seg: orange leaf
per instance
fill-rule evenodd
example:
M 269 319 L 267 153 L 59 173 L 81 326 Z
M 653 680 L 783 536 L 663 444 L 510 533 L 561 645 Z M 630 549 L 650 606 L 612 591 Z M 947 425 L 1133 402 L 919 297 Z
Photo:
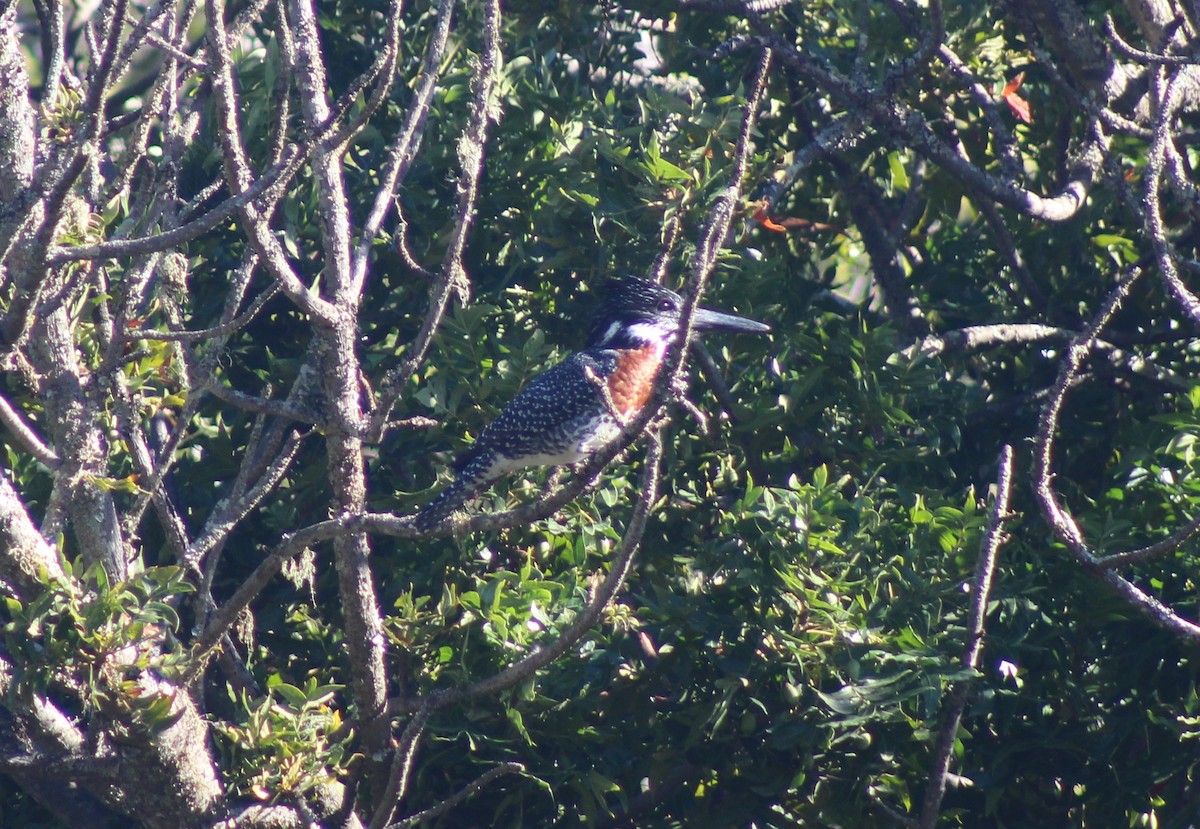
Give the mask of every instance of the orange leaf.
M 1032 119 L 1030 106 L 1029 102 L 1018 95 L 1017 91 L 1021 86 L 1025 77 L 1025 72 L 1020 72 L 1014 78 L 1007 82 L 1000 95 L 1012 111 L 1015 117 L 1024 123 L 1031 123 Z
M 1016 92 L 1021 86 L 1025 77 L 1025 72 L 1022 71 L 1007 82 L 1002 92 L 1000 97 L 1004 98 L 1011 94 Z
M 777 232 L 786 232 L 786 227 L 776 223 L 768 216 L 764 207 L 759 207 L 752 217 L 766 229 Z
M 781 233 L 793 229 L 804 229 L 821 232 L 842 233 L 840 227 L 796 217 L 773 218 L 767 215 L 765 205 L 760 205 L 753 215 L 754 219 L 766 229 Z

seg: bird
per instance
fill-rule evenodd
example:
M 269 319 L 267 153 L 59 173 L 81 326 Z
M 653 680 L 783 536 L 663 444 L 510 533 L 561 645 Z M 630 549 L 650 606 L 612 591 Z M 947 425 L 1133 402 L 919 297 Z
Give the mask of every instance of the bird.
M 627 276 L 610 279 L 600 289 L 601 299 L 593 315 L 585 348 L 532 379 L 482 432 L 472 447 L 455 460 L 455 480 L 417 513 L 414 523 L 418 530 L 428 530 L 443 521 L 496 480 L 513 471 L 534 466 L 558 466 L 580 462 L 609 444 L 649 401 L 666 352 L 678 335 L 684 300 L 678 293 L 650 280 Z M 696 307 L 691 328 L 698 333 L 722 331 L 761 334 L 771 331 L 769 325 L 725 312 Z

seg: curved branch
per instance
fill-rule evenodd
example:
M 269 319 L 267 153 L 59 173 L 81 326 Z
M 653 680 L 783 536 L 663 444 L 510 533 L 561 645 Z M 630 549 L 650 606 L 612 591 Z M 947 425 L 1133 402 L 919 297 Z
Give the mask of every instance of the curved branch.
M 278 283 L 273 283 L 253 300 L 247 310 L 227 322 L 203 329 L 195 330 L 162 331 L 158 330 L 139 330 L 134 334 L 126 336 L 126 340 L 144 340 L 190 342 L 203 341 L 232 335 L 249 325 L 266 304 L 278 294 L 280 290 Z
M 1080 563 L 1126 599 L 1134 608 L 1156 624 L 1188 641 L 1200 642 L 1200 626 L 1181 617 L 1168 607 L 1104 565 L 1104 560 L 1088 548 L 1086 540 L 1074 518 L 1059 501 L 1052 484 L 1054 443 L 1065 399 L 1082 365 L 1099 334 L 1121 307 L 1133 285 L 1143 272 L 1139 268 L 1127 276 L 1111 291 L 1105 303 L 1084 332 L 1074 339 L 1061 366 L 1052 394 L 1043 407 L 1035 440 L 1033 479 L 1036 495 L 1044 516 L 1054 533 L 1068 548 Z
M 583 610 L 555 641 L 538 649 L 497 674 L 466 687 L 445 692 L 437 698 L 437 708 L 459 701 L 494 694 L 515 685 L 558 658 L 577 643 L 597 622 L 608 604 L 623 584 L 631 568 L 633 557 L 639 547 L 649 512 L 657 497 L 658 477 L 662 453 L 661 440 L 654 434 L 650 438 L 640 489 L 641 493 L 629 524 L 615 553 L 609 573 L 596 589 Z
M 400 737 L 389 775 L 388 783 L 379 801 L 380 805 L 376 810 L 369 825 L 369 829 L 383 829 L 390 820 L 396 808 L 406 795 L 416 753 L 424 734 L 428 720 L 434 709 L 432 699 L 413 715 Z
M 1138 49 L 1127 42 L 1116 29 L 1111 13 L 1105 13 L 1104 18 L 1104 25 L 1105 31 L 1116 50 L 1125 57 L 1130 60 L 1149 65 L 1184 66 L 1194 64 L 1197 60 L 1191 56 L 1161 54 Z
M 914 359 L 919 355 L 923 357 L 936 357 L 951 352 L 969 353 L 987 348 L 1052 341 L 1069 341 L 1078 336 L 1077 332 L 1061 327 L 1032 323 L 998 323 L 986 325 L 970 326 L 957 330 L 930 335 L 899 353 L 905 359 Z M 1188 390 L 1194 385 L 1188 379 L 1103 340 L 1096 339 L 1092 347 L 1094 351 L 1103 354 L 1112 368 L 1121 369 L 1177 390 Z
M 1154 128 L 1154 137 L 1147 155 L 1143 202 L 1145 206 L 1143 224 L 1152 242 L 1162 277 L 1171 295 L 1194 323 L 1200 324 L 1200 299 L 1183 282 L 1176 267 L 1177 253 L 1167 237 L 1161 209 L 1160 192 L 1167 155 L 1167 148 L 1173 141 L 1171 125 L 1181 101 L 1179 80 L 1185 76 L 1195 76 L 1200 73 L 1200 67 L 1189 66 L 1170 76 L 1166 83 Z
M 1167 538 L 1155 543 L 1138 548 L 1109 554 L 1097 558 L 1096 566 L 1106 570 L 1159 557 L 1176 551 L 1185 543 L 1200 533 L 1200 515 Z

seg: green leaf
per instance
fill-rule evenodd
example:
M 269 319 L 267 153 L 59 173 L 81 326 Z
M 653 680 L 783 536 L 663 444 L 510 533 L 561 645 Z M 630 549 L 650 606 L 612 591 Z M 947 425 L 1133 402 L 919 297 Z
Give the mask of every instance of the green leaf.
M 309 700 L 308 696 L 301 689 L 289 684 L 282 682 L 270 686 L 271 692 L 282 698 L 282 700 L 294 708 L 302 708 Z

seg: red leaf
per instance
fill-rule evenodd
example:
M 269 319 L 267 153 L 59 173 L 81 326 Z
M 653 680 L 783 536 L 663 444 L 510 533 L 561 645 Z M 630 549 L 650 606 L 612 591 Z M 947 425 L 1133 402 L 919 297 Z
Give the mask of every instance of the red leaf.
M 1011 110 L 1016 118 L 1027 124 L 1032 122 L 1031 110 L 1029 102 L 1018 95 L 1017 91 L 1021 86 L 1025 77 L 1025 72 L 1020 72 L 1014 78 L 1007 82 L 999 97 L 1004 100 Z

